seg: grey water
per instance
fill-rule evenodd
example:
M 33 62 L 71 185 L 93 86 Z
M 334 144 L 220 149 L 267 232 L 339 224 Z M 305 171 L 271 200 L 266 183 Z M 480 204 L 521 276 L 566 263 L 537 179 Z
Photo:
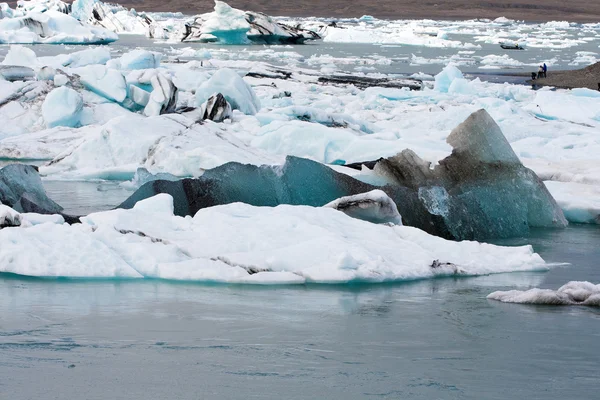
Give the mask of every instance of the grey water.
M 506 245 L 532 244 L 547 262 L 570 263 L 546 272 L 515 273 L 456 279 L 452 278 L 379 285 L 317 285 L 258 287 L 171 282 L 155 280 L 71 280 L 33 279 L 0 273 L 0 399 L 316 399 L 525 399 L 596 399 L 600 388 L 600 310 L 596 308 L 503 304 L 485 299 L 493 291 L 538 287 L 555 289 L 573 279 L 600 283 L 600 227 L 573 225 L 564 230 L 537 230 L 529 237 L 497 242 Z M 235 46 L 225 48 L 231 53 L 269 49 L 276 52 L 295 51 L 309 58 L 312 54 L 364 58 L 384 56 L 392 60 L 391 65 L 375 66 L 377 72 L 408 74 L 416 72 L 437 73 L 443 64 L 410 66 L 411 54 L 431 58 L 453 55 L 461 49 L 442 49 L 317 43 L 291 47 Z M 117 182 L 73 182 L 43 181 L 50 196 L 73 215 L 113 208 L 133 192 Z M 136 46 L 161 51 L 189 46 L 216 52 L 221 46 L 192 44 L 161 45 L 140 37 L 124 36 L 112 46 L 119 53 Z M 559 69 L 568 69 L 576 51 L 598 51 L 596 43 L 561 50 Z M 31 46 L 39 56 L 82 50 L 83 46 Z M 546 51 L 536 49 L 508 54 L 521 62 L 537 62 L 547 56 Z M 499 54 L 497 46 L 485 45 L 473 55 Z M 481 72 L 477 65 L 463 67 L 463 72 Z M 357 65 L 337 65 L 350 73 Z M 9 46 L 0 46 L 0 57 L 7 53 Z
M 537 65 L 552 59 L 556 59 L 550 70 L 569 70 L 582 68 L 587 65 L 573 63 L 577 56 L 577 52 L 590 52 L 598 54 L 599 39 L 572 47 L 555 49 L 539 48 L 529 48 L 523 51 L 503 50 L 496 44 L 475 42 L 472 36 L 449 34 L 448 39 L 479 44 L 482 49 L 444 48 L 433 48 L 421 46 L 399 45 L 386 45 L 351 43 L 328 43 L 320 41 L 310 42 L 304 45 L 279 46 L 257 45 L 228 45 L 189 43 L 166 43 L 149 39 L 138 35 L 121 35 L 119 40 L 108 45 L 115 53 L 113 57 L 136 48 L 158 51 L 168 56 L 162 61 L 167 62 L 176 60 L 183 61 L 193 60 L 194 57 L 180 57 L 177 52 L 184 48 L 190 48 L 210 53 L 213 58 L 222 59 L 263 61 L 278 66 L 286 67 L 291 61 L 300 68 L 319 70 L 322 65 L 311 62 L 311 57 L 330 57 L 347 60 L 342 62 L 333 61 L 340 72 L 353 73 L 378 73 L 408 75 L 421 72 L 428 74 L 436 74 L 448 63 L 442 60 L 454 56 L 470 62 L 459 67 L 463 72 L 478 74 L 483 80 L 489 75 L 493 76 L 499 73 L 525 73 L 537 71 Z M 480 68 L 479 58 L 490 54 L 507 55 L 513 59 L 529 65 L 490 70 Z M 37 44 L 27 46 L 34 50 L 38 57 L 51 56 L 83 50 L 90 46 Z M 430 60 L 439 60 L 419 65 L 412 65 L 412 55 Z M 368 60 L 375 60 L 382 57 L 389 59 L 391 64 L 370 64 Z M 285 57 L 286 52 L 297 52 L 302 58 L 296 62 L 292 59 Z M 0 59 L 7 55 L 10 45 L 0 45 Z M 264 54 L 265 49 L 276 54 L 270 56 Z
M 315 285 L 260 287 L 173 282 L 154 280 L 70 280 L 36 279 L 0 274 L 0 399 L 9 399 L 301 399 L 366 399 L 370 398 L 409 399 L 595 399 L 600 388 L 597 369 L 600 362 L 600 311 L 596 308 L 504 304 L 485 299 L 494 290 L 527 289 L 531 287 L 556 288 L 573 279 L 600 282 L 600 227 L 575 225 L 563 230 L 537 230 L 529 237 L 496 242 L 505 245 L 531 244 L 548 262 L 569 262 L 569 266 L 555 267 L 549 271 L 492 275 L 472 278 L 426 280 L 409 283 L 370 285 Z M 119 192 L 118 185 L 98 182 L 61 183 L 65 208 L 77 209 L 77 202 L 99 197 L 95 205 L 110 207 L 128 192 Z M 56 197 L 61 191 L 60 183 L 46 187 Z

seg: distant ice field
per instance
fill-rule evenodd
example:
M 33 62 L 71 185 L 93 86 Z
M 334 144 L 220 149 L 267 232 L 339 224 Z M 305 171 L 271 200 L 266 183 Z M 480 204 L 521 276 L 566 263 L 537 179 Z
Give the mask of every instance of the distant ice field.
M 527 73 L 536 71 L 539 64 L 546 62 L 550 70 L 566 70 L 582 68 L 600 59 L 600 28 L 590 33 L 589 39 L 565 48 L 531 47 L 521 51 L 504 50 L 496 43 L 477 43 L 478 48 L 429 47 L 398 44 L 352 43 L 319 41 L 301 45 L 226 45 L 191 43 L 168 43 L 157 41 L 138 35 L 121 35 L 118 41 L 107 45 L 115 55 L 137 48 L 160 52 L 168 55 L 171 61 L 183 61 L 201 59 L 262 61 L 281 66 L 290 66 L 318 70 L 328 69 L 356 73 L 377 73 L 411 75 L 421 72 L 430 75 L 438 73 L 445 65 L 451 62 L 459 66 L 463 72 L 485 76 L 508 73 Z M 38 56 L 53 56 L 82 50 L 82 46 L 72 45 L 59 46 L 39 44 L 30 46 Z M 0 45 L 0 59 L 8 53 L 9 45 Z M 466 40 L 465 35 L 447 34 L 451 40 Z

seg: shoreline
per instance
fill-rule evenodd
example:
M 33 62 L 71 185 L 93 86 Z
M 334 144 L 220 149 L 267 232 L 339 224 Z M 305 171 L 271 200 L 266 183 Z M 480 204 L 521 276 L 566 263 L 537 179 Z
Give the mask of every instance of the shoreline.
M 500 77 L 524 78 L 522 84 L 540 87 L 554 87 L 558 89 L 570 89 L 585 88 L 593 90 L 600 90 L 600 61 L 584 68 L 575 70 L 548 70 L 548 78 L 542 78 L 534 80 L 530 79 L 532 73 L 520 72 L 508 72 L 508 71 L 490 74 L 482 73 L 469 73 L 465 74 L 475 77 L 479 77 L 488 75 Z

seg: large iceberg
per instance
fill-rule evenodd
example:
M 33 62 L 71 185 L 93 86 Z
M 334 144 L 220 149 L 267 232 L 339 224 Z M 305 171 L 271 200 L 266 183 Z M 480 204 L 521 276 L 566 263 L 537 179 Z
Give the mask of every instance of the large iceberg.
M 102 44 L 116 41 L 118 38 L 117 34 L 104 28 L 87 25 L 68 15 L 58 11 L 49 10 L 45 12 L 30 12 L 23 16 L 11 18 L 6 18 L 0 19 L 0 43 L 22 43 L 31 44 L 35 43 L 54 44 Z
M 431 163 L 421 159 L 412 151 L 406 150 L 396 156 L 378 161 L 371 165 L 374 172 L 389 182 L 415 189 L 424 206 L 432 213 L 442 218 L 452 237 L 466 238 L 508 237 L 528 234 L 530 227 L 565 227 L 567 223 L 562 211 L 543 183 L 534 172 L 524 167 L 497 125 L 485 110 L 478 110 L 451 132 L 446 141 L 453 146 L 452 155 L 440 161 L 438 165 L 431 169 Z
M 447 141 L 455 147 L 452 155 L 441 161 L 434 169 L 410 150 L 405 150 L 397 156 L 368 163 L 381 181 L 388 183 L 380 187 L 396 203 L 405 223 L 439 236 L 455 239 L 483 239 L 527 235 L 530 227 L 565 227 L 567 222 L 562 212 L 542 182 L 533 172 L 522 165 L 494 121 L 483 109 L 472 115 L 452 132 Z M 170 193 L 175 199 L 175 210 L 178 215 L 194 215 L 199 209 L 234 202 L 242 202 L 258 206 L 270 206 L 285 204 L 322 206 L 338 198 L 368 192 L 378 187 L 336 172 L 322 164 L 289 156 L 282 167 L 244 165 L 232 163 L 207 171 L 199 179 L 189 179 L 176 182 L 156 181 L 146 184 L 121 206 L 130 209 L 137 201 L 162 193 Z M 352 167 L 361 168 L 361 163 Z
M 464 276 L 517 271 L 546 270 L 545 262 L 529 246 L 508 248 L 474 242 L 453 242 L 432 236 L 412 227 L 379 225 L 353 218 L 331 208 L 299 206 L 257 207 L 239 203 L 203 209 L 191 218 L 173 216 L 174 205 L 171 196 L 160 195 L 138 203 L 132 210 L 116 210 L 92 214 L 82 218 L 82 224 L 67 225 L 48 222 L 29 227 L 8 227 L 0 230 L 0 271 L 31 276 L 93 278 L 146 278 L 264 284 L 341 283 L 355 281 L 378 282 L 422 279 L 446 276 Z
M 197 16 L 192 23 L 186 25 L 186 30 L 182 42 L 218 42 L 222 44 L 244 44 L 248 43 L 283 44 L 301 44 L 308 40 L 320 39 L 319 35 L 311 31 L 285 25 L 277 22 L 265 14 L 235 9 L 223 2 L 216 0 L 214 12 Z

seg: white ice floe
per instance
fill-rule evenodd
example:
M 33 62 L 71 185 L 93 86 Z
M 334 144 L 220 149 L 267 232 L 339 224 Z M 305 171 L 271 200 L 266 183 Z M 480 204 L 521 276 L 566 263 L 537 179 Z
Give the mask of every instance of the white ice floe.
M 31 44 L 35 43 L 54 44 L 93 44 L 108 43 L 118 40 L 117 34 L 104 28 L 91 26 L 81 22 L 71 16 L 58 11 L 49 10 L 45 12 L 29 12 L 25 16 L 0 19 L 0 43 L 14 43 Z
M 525 291 L 511 290 L 513 291 L 497 291 L 487 296 L 488 299 L 496 300 L 507 303 L 531 304 L 548 305 L 578 305 L 600 307 L 600 286 L 589 282 L 580 282 L 574 281 L 568 283 L 557 290 L 541 289 L 536 288 Z
M 199 106 L 205 102 L 212 96 L 216 94 L 221 93 L 234 109 L 239 110 L 245 114 L 253 115 L 257 113 L 261 107 L 260 102 L 254 91 L 235 71 L 228 69 L 220 69 L 207 81 L 203 82 L 196 91 L 196 104 Z
M 199 124 L 181 115 L 176 114 L 151 117 L 144 117 L 137 114 L 115 117 L 102 126 L 89 126 L 78 130 L 81 139 L 57 155 L 51 165 L 39 167 L 43 174 L 66 178 L 89 179 L 99 178 L 106 179 L 127 180 L 131 179 L 139 167 L 144 167 L 153 172 L 167 172 L 179 176 L 200 176 L 204 170 L 216 167 L 231 161 L 254 164 L 273 163 L 281 162 L 281 158 L 271 156 L 258 150 L 250 148 L 218 124 L 210 122 Z
M 117 210 L 92 214 L 82 219 L 82 224 L 69 225 L 46 223 L 26 228 L 7 228 L 0 230 L 0 271 L 32 276 L 101 278 L 111 277 L 144 278 L 265 284 L 318 282 L 323 283 L 339 283 L 353 281 L 378 282 L 423 279 L 444 276 L 468 276 L 495 273 L 546 269 L 545 263 L 529 246 L 508 248 L 474 242 L 452 242 L 429 235 L 415 228 L 374 224 L 350 217 L 334 209 L 301 206 L 255 207 L 239 203 L 202 209 L 193 217 L 174 217 L 172 199 L 167 195 L 159 195 L 139 203 L 131 210 Z
M 67 87 L 60 87 L 55 89 L 47 95 L 42 106 L 42 114 L 47 125 L 50 129 L 57 126 L 74 127 L 80 125 L 81 113 L 83 106 L 83 97 L 76 91 Z
M 547 181 L 544 183 L 563 211 L 566 217 L 570 222 L 583 223 L 600 224 L 600 185 L 592 185 L 570 182 Z

